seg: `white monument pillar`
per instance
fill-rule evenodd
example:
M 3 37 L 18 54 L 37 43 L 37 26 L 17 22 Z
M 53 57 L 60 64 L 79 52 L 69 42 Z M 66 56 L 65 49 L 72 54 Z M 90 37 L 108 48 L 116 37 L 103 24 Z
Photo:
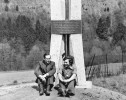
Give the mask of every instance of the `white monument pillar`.
M 57 70 L 60 64 L 59 65 L 59 61 L 61 64 L 61 56 L 64 50 L 62 50 L 64 44 L 62 43 L 63 39 L 63 34 L 70 34 L 70 41 L 71 45 L 70 47 L 70 51 L 72 51 L 72 54 L 70 54 L 74 57 L 75 61 L 75 64 L 77 68 L 78 86 L 75 87 L 80 88 L 91 88 L 92 86 L 92 82 L 88 81 L 86 81 L 85 68 L 84 59 L 83 44 L 82 39 L 81 22 L 81 0 L 70 0 L 69 9 L 69 20 L 66 21 L 65 18 L 65 10 L 66 12 L 65 4 L 65 0 L 50 0 L 51 8 L 51 42 L 50 53 L 52 57 L 52 62 L 53 60 L 56 64 L 56 68 Z M 57 75 L 58 74 L 55 74 L 55 78 Z
M 51 35 L 51 39 L 50 50 L 51 60 L 55 62 L 56 68 L 56 74 L 58 69 L 58 67 L 59 67 L 62 59 L 61 58 L 61 53 L 63 48 L 62 47 L 63 42 L 62 41 L 63 36 L 61 34 L 57 34 L 53 33 Z M 50 0 L 51 15 L 51 21 L 56 21 L 57 19 L 57 21 L 61 20 L 65 20 L 65 1 L 63 0 Z M 57 76 L 57 74 L 56 75 L 55 73 L 56 80 L 55 85 L 58 83 Z

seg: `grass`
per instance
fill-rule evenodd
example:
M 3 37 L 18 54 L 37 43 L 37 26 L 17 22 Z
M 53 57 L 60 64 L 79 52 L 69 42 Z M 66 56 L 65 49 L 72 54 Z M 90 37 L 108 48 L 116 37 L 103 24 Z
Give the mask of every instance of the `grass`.
M 9 86 L 14 85 L 18 85 L 19 84 L 17 80 L 15 80 L 11 83 L 7 85 Z
M 19 84 L 23 82 L 29 82 L 36 79 L 35 74 L 34 76 L 34 71 L 32 70 L 28 70 L 30 71 L 18 71 L 8 72 L 10 71 L 4 72 L 0 72 L 0 76 L 1 82 L 0 80 L 0 85 L 9 85 L 7 84 L 12 85 L 15 84 L 13 85 L 18 84 Z
M 126 74 L 121 74 L 118 76 L 112 76 L 108 78 L 100 77 L 102 78 L 95 78 L 92 80 L 93 84 L 94 85 L 109 89 L 113 91 L 115 91 L 123 94 L 126 95 Z
M 22 84 L 32 83 L 36 81 L 35 80 L 29 81 L 24 81 L 20 83 L 19 84 L 17 80 L 14 80 L 13 83 L 7 84 L 7 86 L 10 86 Z M 3 86 L 5 85 L 1 85 L 1 87 Z

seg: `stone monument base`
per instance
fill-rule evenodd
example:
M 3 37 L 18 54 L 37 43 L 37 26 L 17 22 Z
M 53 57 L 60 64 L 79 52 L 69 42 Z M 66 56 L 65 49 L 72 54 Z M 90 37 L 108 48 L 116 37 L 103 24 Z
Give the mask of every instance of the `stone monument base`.
M 92 87 L 92 82 L 90 81 L 85 81 L 83 85 L 79 85 L 74 87 L 78 89 L 79 88 L 87 88 L 91 89 Z

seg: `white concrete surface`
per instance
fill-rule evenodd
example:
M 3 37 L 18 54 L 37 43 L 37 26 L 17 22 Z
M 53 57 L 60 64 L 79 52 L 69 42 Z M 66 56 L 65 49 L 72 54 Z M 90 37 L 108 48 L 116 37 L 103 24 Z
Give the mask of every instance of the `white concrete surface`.
M 70 20 L 81 20 L 81 6 L 82 8 L 81 4 L 81 0 L 70 0 L 70 6 L 71 4 L 70 11 Z
M 65 20 L 65 0 L 50 0 L 51 14 L 51 20 Z
M 82 34 L 75 34 L 70 36 L 70 40 L 72 41 L 71 44 L 72 42 L 73 55 L 75 59 L 75 65 L 77 66 L 77 70 L 78 84 L 80 87 L 87 88 L 91 88 L 92 87 L 92 83 L 91 82 L 87 82 L 86 80 L 85 69 L 84 59 L 83 46 L 82 38 Z

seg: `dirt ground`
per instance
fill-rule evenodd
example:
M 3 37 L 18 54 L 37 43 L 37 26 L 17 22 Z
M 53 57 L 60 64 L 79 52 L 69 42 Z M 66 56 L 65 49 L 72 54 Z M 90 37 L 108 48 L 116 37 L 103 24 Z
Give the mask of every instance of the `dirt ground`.
M 76 97 L 76 96 L 72 98 L 68 98 L 58 97 L 57 95 L 57 91 L 53 90 L 53 92 L 51 92 L 51 96 L 47 96 L 43 95 L 44 96 L 39 96 L 38 89 L 36 86 L 31 86 L 33 87 L 26 87 L 19 89 L 14 92 L 12 92 L 6 95 L 0 97 L 0 100 L 71 100 L 69 99 L 76 100 L 81 100 Z
M 73 97 L 68 98 L 66 97 L 58 97 L 57 92 L 57 91 L 53 89 L 52 93 L 51 91 L 51 96 L 39 96 L 37 84 L 33 81 L 36 79 L 33 71 L 21 71 L 19 72 L 0 72 L 0 100 L 54 100 L 52 99 L 57 100 L 126 100 L 126 96 L 118 92 L 111 91 L 111 90 L 100 87 L 97 85 L 98 86 L 94 86 L 90 89 L 76 89 L 76 95 Z M 98 80 L 97 80 L 98 82 L 96 82 L 94 83 L 101 84 Z M 118 78 L 122 80 L 120 77 Z M 117 80 L 116 78 L 115 80 Z M 125 85 L 125 82 L 124 83 Z M 120 88 L 120 85 L 119 86 Z
M 126 100 L 126 96 L 123 95 L 117 92 L 110 91 L 107 89 L 106 89 L 99 87 L 93 86 L 92 89 L 76 89 L 76 95 L 72 97 L 60 97 L 57 95 L 57 91 L 53 89 L 50 96 L 44 96 L 46 95 L 40 96 L 39 95 L 37 84 L 33 83 L 26 83 L 28 84 L 14 85 L 16 86 L 2 87 L 0 89 L 0 100 Z

